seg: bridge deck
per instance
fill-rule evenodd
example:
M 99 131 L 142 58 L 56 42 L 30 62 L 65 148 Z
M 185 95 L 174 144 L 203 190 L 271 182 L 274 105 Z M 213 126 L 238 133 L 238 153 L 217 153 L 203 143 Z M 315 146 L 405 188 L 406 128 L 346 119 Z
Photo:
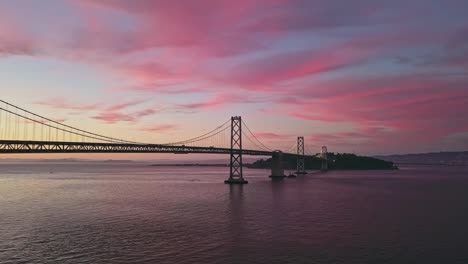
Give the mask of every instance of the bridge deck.
M 231 154 L 231 148 L 200 147 L 163 145 L 161 144 L 133 144 L 111 143 L 77 142 L 43 141 L 2 140 L 0 140 L 0 154 L 12 153 L 168 153 L 183 154 L 194 153 L 217 154 Z M 257 150 L 242 149 L 242 155 L 265 156 L 271 156 L 273 152 Z M 238 149 L 233 151 L 238 154 Z

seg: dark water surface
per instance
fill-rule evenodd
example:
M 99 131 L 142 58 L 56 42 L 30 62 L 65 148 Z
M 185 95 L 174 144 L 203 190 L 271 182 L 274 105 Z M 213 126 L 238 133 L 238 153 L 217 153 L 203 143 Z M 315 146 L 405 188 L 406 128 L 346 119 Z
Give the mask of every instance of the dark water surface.
M 271 263 L 468 263 L 468 169 L 460 167 L 420 167 L 404 168 L 399 171 L 340 171 L 324 173 L 312 173 L 304 177 L 272 183 L 264 170 L 246 170 L 245 174 L 250 183 L 244 186 L 230 186 L 222 183 L 228 173 L 226 168 L 200 168 L 150 167 L 144 164 L 0 164 L 0 263 Z

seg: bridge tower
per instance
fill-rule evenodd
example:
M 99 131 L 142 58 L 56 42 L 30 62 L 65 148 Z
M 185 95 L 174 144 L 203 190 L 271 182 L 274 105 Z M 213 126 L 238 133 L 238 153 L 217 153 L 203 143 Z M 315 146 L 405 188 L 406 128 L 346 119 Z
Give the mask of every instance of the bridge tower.
M 305 170 L 304 148 L 305 147 L 304 140 L 304 136 L 303 138 L 302 136 L 297 138 L 297 169 L 296 174 L 307 174 L 307 172 Z
M 242 125 L 241 116 L 235 116 L 231 118 L 231 137 L 230 160 L 230 174 L 229 178 L 224 182 L 227 184 L 247 184 L 248 182 L 243 178 L 242 157 Z
M 322 146 L 320 156 L 322 160 L 321 169 L 321 171 L 327 171 L 328 169 L 328 155 L 327 148 L 326 146 Z

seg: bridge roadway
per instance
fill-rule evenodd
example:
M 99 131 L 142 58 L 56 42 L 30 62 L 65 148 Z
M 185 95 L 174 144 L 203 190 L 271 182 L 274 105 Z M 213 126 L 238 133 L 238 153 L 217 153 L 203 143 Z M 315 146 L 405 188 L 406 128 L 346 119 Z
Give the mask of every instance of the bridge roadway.
M 0 154 L 29 153 L 163 153 L 186 154 L 193 153 L 216 154 L 231 154 L 231 148 L 204 147 L 182 146 L 158 144 L 138 144 L 116 143 L 73 142 L 48 141 L 12 140 L 0 140 Z M 274 152 L 269 151 L 242 149 L 242 155 L 261 156 L 272 156 Z M 287 153 L 282 154 L 287 155 L 297 156 L 297 154 Z M 234 149 L 233 153 L 238 154 L 240 150 Z

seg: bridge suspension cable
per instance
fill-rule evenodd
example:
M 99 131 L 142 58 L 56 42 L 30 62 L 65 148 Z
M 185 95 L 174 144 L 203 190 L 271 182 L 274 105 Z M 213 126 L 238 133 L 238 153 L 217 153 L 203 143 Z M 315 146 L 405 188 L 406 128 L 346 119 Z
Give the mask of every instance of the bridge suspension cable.
M 294 153 L 296 151 L 297 147 L 297 142 L 295 141 L 288 149 L 283 152 L 286 153 Z
M 226 122 L 212 130 L 199 136 L 181 141 L 172 142 L 168 143 L 164 143 L 163 145 L 176 145 L 189 144 L 197 142 L 217 136 L 221 133 L 228 130 L 230 127 L 230 120 L 227 120 Z
M 308 155 L 312 156 L 317 155 L 320 151 L 320 147 L 318 146 L 312 145 L 313 149 L 309 148 L 312 146 L 307 145 L 305 148 L 305 154 Z
M 57 142 L 107 143 L 120 144 L 148 145 L 152 144 L 126 140 L 110 136 L 107 136 L 64 124 L 64 123 L 32 112 L 0 99 L 0 140 L 42 141 Z M 231 144 L 231 120 L 229 119 L 215 128 L 199 136 L 183 140 L 174 141 L 162 144 L 153 144 L 151 145 L 172 146 L 180 146 L 214 148 L 220 148 L 229 149 Z M 254 151 L 272 152 L 273 150 L 261 141 L 244 121 L 240 121 L 243 127 L 242 133 L 244 144 L 243 149 L 248 149 Z M 296 143 L 284 153 L 295 154 Z
M 55 129 L 55 140 L 57 141 L 59 137 L 59 131 L 62 132 L 63 141 L 68 136 L 71 140 L 72 135 L 84 137 L 82 139 L 87 138 L 106 142 L 132 144 L 143 144 L 143 143 L 125 140 L 106 136 L 76 128 L 37 114 L 29 111 L 25 109 L 9 103 L 1 99 L 0 102 L 4 104 L 4 106 L 0 106 L 0 111 L 4 111 L 6 113 L 5 134 L 0 135 L 2 138 L 6 139 L 13 135 L 13 139 L 20 137 L 20 118 L 22 119 L 24 128 L 22 137 L 26 137 L 29 130 L 27 126 L 28 122 L 33 124 L 32 133 L 32 138 L 34 141 L 36 134 L 36 124 L 40 125 L 40 136 L 43 140 L 45 136 L 48 141 L 52 141 L 52 129 Z M 15 117 L 13 131 L 11 131 L 11 116 Z M 44 131 L 45 127 L 49 130 Z M 10 111 L 9 107 L 13 108 Z
M 242 134 L 255 146 L 259 148 L 257 149 L 268 151 L 272 151 L 272 149 L 263 144 L 255 135 L 250 129 L 246 123 L 242 120 L 242 123 L 247 130 L 247 133 L 245 133 L 243 129 Z

